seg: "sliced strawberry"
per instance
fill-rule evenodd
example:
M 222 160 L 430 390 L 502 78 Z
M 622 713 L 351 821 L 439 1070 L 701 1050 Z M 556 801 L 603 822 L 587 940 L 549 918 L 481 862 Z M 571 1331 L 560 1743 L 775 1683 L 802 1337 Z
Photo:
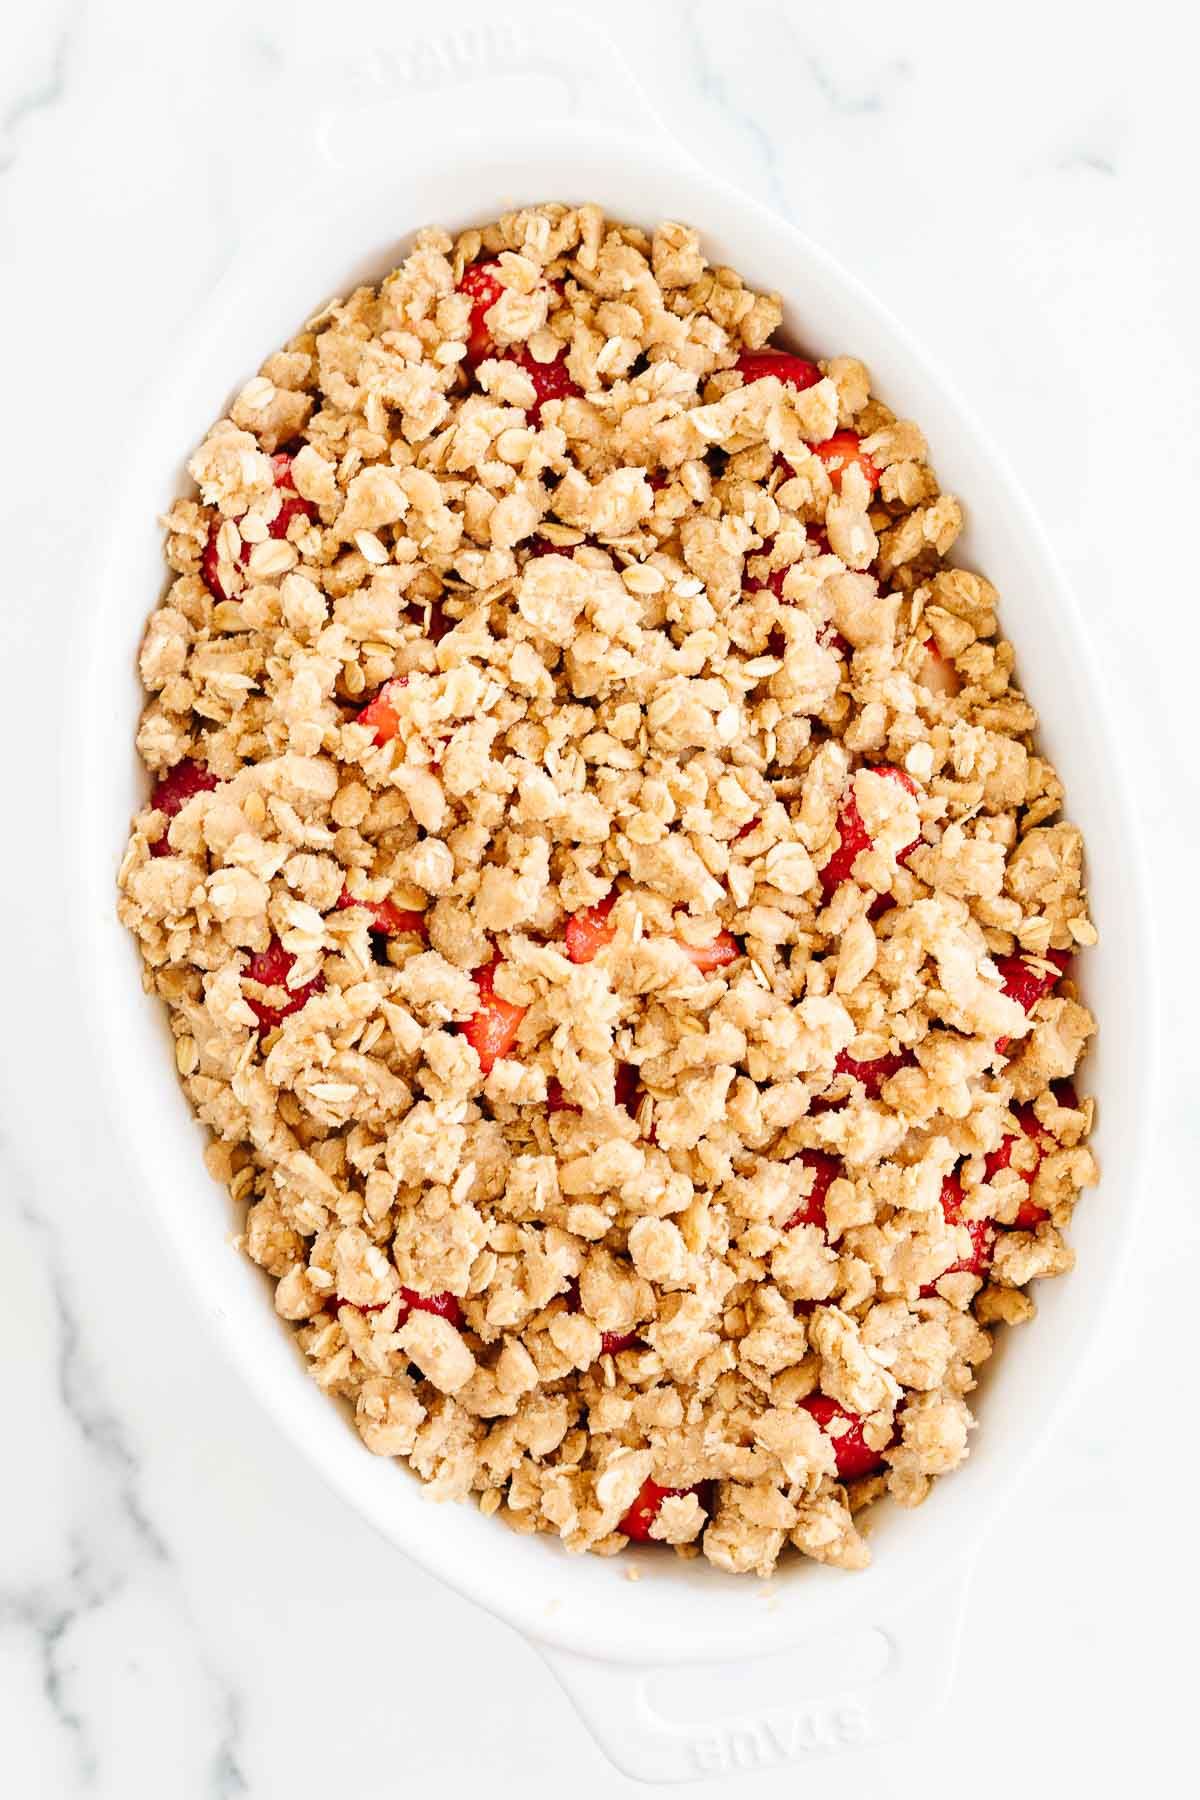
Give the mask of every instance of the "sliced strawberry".
M 175 817 L 186 802 L 199 793 L 213 791 L 219 784 L 218 779 L 205 764 L 189 759 L 182 759 L 157 781 L 151 795 L 151 805 L 170 819 Z M 171 848 L 165 831 L 163 836 L 150 846 L 151 856 L 171 855 Z
M 826 1227 L 826 1200 L 830 1185 L 841 1173 L 841 1165 L 837 1159 L 825 1153 L 810 1148 L 801 1151 L 797 1160 L 813 1173 L 812 1185 L 808 1195 L 794 1213 L 786 1220 L 783 1229 L 788 1230 L 802 1224 L 817 1225 L 824 1231 Z
M 292 454 L 281 452 L 272 457 L 275 487 L 286 494 L 274 519 L 268 527 L 268 535 L 274 539 L 286 538 L 290 521 L 299 516 L 314 520 L 317 515 L 315 505 L 296 494 L 291 473 L 293 460 Z M 215 517 L 211 522 L 207 541 L 201 557 L 201 575 L 206 586 L 217 601 L 229 599 L 219 579 L 219 560 L 217 539 L 223 519 Z M 243 566 L 248 564 L 253 546 L 243 541 L 240 551 L 240 561 Z
M 397 908 L 389 898 L 373 905 L 356 900 L 345 887 L 335 905 L 335 911 L 364 905 L 371 914 L 370 930 L 387 937 L 408 933 L 412 933 L 425 937 L 427 933 L 425 914 L 419 911 Z
M 852 878 L 853 866 L 859 854 L 871 847 L 872 842 L 861 816 L 851 785 L 843 798 L 838 817 L 839 846 L 819 874 L 825 898 L 829 899 L 842 882 Z M 878 765 L 871 772 L 899 782 L 912 795 L 917 796 L 918 786 L 905 771 L 890 765 Z M 920 845 L 921 839 L 917 838 L 897 854 L 897 862 L 903 864 Z
M 965 1226 L 973 1247 L 968 1255 L 948 1266 L 937 1279 L 949 1274 L 968 1273 L 982 1280 L 991 1264 L 996 1239 L 996 1226 L 988 1219 L 963 1219 L 962 1210 L 964 1197 L 960 1177 L 955 1171 L 944 1178 L 940 1198 L 944 1218 L 948 1224 Z M 920 1291 L 925 1298 L 937 1292 L 936 1281 L 925 1285 Z
M 467 294 L 471 301 L 467 346 L 467 361 L 472 366 L 494 354 L 494 346 L 485 322 L 487 313 L 505 291 L 498 275 L 499 265 L 495 260 L 468 265 L 458 284 L 458 291 Z
M 621 1520 L 618 1529 L 634 1541 L 650 1541 L 650 1531 L 665 1499 L 693 1493 L 701 1495 L 703 1484 L 688 1488 L 662 1487 L 651 1478 L 647 1478 L 633 1503 Z
M 825 1394 L 817 1393 L 805 1397 L 799 1403 L 829 1436 L 833 1448 L 838 1475 L 844 1480 L 854 1480 L 873 1473 L 883 1466 L 883 1456 L 866 1444 L 863 1435 L 863 1421 L 861 1416 L 847 1410 Z M 846 1429 L 837 1434 L 831 1433 L 828 1428 L 834 1420 L 846 1422 Z
M 822 379 L 820 368 L 810 360 L 787 352 L 769 349 L 760 351 L 746 351 L 740 355 L 735 366 L 746 384 L 772 376 L 795 390 L 802 391 L 813 386 Z
M 520 1024 L 527 1008 L 504 1000 L 494 990 L 494 976 L 501 959 L 497 954 L 491 963 L 476 971 L 473 976 L 479 995 L 478 1010 L 458 1027 L 478 1056 L 483 1074 L 489 1074 L 496 1061 L 506 1056 L 515 1045 Z
M 733 962 L 742 954 L 739 944 L 730 932 L 723 929 L 712 940 L 702 945 L 690 944 L 677 936 L 676 941 L 701 973 L 712 972 Z
M 407 685 L 407 676 L 398 676 L 383 684 L 376 694 L 360 711 L 355 722 L 374 728 L 374 740 L 377 745 L 387 743 L 395 737 L 399 728 L 399 717 L 393 700 L 396 693 Z
M 537 361 L 526 347 L 510 352 L 506 359 L 515 362 L 532 380 L 535 392 L 534 402 L 527 410 L 527 418 L 535 425 L 539 424 L 542 407 L 550 401 L 581 395 L 583 391 L 570 375 L 566 365 L 566 350 L 562 351 L 549 363 Z
M 400 1291 L 402 1303 L 397 1323 L 402 1325 L 413 1310 L 428 1312 L 443 1318 L 456 1327 L 461 1325 L 462 1318 L 459 1300 L 451 1292 L 443 1291 L 429 1295 L 421 1294 L 409 1287 L 401 1286 Z
M 1016 1000 L 1029 1015 L 1039 1001 L 1050 993 L 1065 971 L 1069 961 L 1068 953 L 1051 950 L 1038 960 L 1043 963 L 1053 965 L 1050 969 L 1033 967 L 1024 955 L 998 956 L 993 959 L 1002 979 L 1002 990 L 1006 996 Z M 1011 1040 L 1006 1037 L 997 1040 L 996 1050 L 1003 1052 Z
M 840 493 L 843 475 L 847 467 L 856 464 L 864 475 L 871 495 L 876 492 L 880 479 L 880 472 L 869 456 L 861 449 L 861 441 L 855 432 L 845 430 L 836 433 L 826 441 L 814 446 L 814 453 L 822 459 L 829 473 L 831 484 L 835 491 Z
M 284 948 L 277 937 L 273 936 L 266 950 L 253 954 L 244 972 L 244 977 L 270 988 L 284 989 L 290 997 L 282 1006 L 275 1006 L 248 995 L 244 996 L 264 1032 L 272 1030 L 286 1017 L 300 1010 L 310 998 L 324 991 L 326 978 L 320 973 L 298 989 L 287 989 L 287 978 L 296 960 L 294 954 Z
M 568 958 L 575 964 L 588 963 L 608 944 L 615 938 L 617 928 L 609 923 L 609 917 L 618 897 L 615 889 L 594 906 L 582 909 L 568 916 L 565 926 L 565 941 Z
M 835 1074 L 851 1075 L 861 1082 L 869 1099 L 878 1099 L 883 1084 L 903 1068 L 911 1065 L 914 1059 L 911 1050 L 903 1050 L 865 1061 L 856 1061 L 845 1051 L 839 1052 L 834 1063 Z

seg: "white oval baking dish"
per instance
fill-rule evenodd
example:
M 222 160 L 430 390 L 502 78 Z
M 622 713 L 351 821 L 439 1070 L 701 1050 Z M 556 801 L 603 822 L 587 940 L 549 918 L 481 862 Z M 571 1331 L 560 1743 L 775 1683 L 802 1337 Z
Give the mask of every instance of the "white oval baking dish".
M 1154 1035 L 1148 924 L 1119 734 L 1100 697 L 1085 628 L 1025 500 L 978 425 L 883 308 L 796 230 L 699 168 L 662 133 L 605 41 L 573 20 L 552 32 L 543 16 L 528 40 L 518 26 L 470 32 L 365 65 L 319 124 L 310 185 L 297 166 L 298 212 L 245 250 L 172 360 L 119 474 L 111 536 L 78 664 L 64 803 L 90 1024 L 111 1089 L 115 1132 L 136 1162 L 149 1213 L 175 1248 L 201 1309 L 262 1401 L 319 1472 L 396 1546 L 535 1640 L 613 1761 L 635 1778 L 673 1780 L 800 1759 L 891 1736 L 913 1722 L 948 1686 L 969 1563 L 1012 1484 L 1031 1461 L 1082 1359 L 1131 1227 L 1143 1150 Z M 688 220 L 701 230 L 708 253 L 787 297 L 786 335 L 812 353 L 862 355 L 883 398 L 926 429 L 944 486 L 964 497 L 970 522 L 958 558 L 985 571 L 1001 590 L 1004 623 L 1089 847 L 1091 891 L 1102 944 L 1085 959 L 1084 990 L 1104 1025 L 1085 1080 L 1098 1099 L 1102 1185 L 1083 1201 L 1073 1230 L 1078 1272 L 1039 1291 L 1040 1318 L 1000 1342 L 978 1398 L 982 1423 L 969 1460 L 914 1514 L 878 1508 L 870 1570 L 852 1576 L 796 1559 L 778 1572 L 770 1591 L 649 1549 L 635 1553 L 642 1579 L 625 1580 L 630 1559 L 569 1558 L 555 1541 L 514 1537 L 467 1506 L 436 1507 L 400 1466 L 367 1455 L 347 1421 L 311 1381 L 258 1271 L 230 1249 L 228 1232 L 213 1223 L 213 1193 L 158 1005 L 141 995 L 137 952 L 115 919 L 113 879 L 130 816 L 146 793 L 132 744 L 140 700 L 134 662 L 145 616 L 164 584 L 158 516 L 186 482 L 185 458 L 239 386 L 324 298 L 393 267 L 415 228 L 434 221 L 454 229 L 545 198 L 599 201 L 615 218 Z M 684 1704 L 663 1672 L 689 1664 Z M 294 94 L 293 119 L 313 97 Z

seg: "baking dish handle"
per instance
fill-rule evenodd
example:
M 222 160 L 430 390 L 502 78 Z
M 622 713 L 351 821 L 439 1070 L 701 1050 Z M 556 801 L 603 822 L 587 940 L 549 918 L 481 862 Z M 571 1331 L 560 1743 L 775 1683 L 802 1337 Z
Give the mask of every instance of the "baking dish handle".
M 643 1782 L 681 1782 L 808 1763 L 854 1749 L 876 1747 L 905 1733 L 946 1700 L 952 1681 L 968 1588 L 969 1569 L 961 1569 L 884 1624 L 842 1632 L 774 1656 L 719 1664 L 681 1664 L 674 1669 L 594 1660 L 538 1641 L 537 1647 L 605 1756 L 625 1775 Z M 686 1707 L 677 1704 L 680 1686 L 686 1688 Z
M 605 33 L 575 12 L 545 10 L 533 0 L 517 0 L 493 20 L 466 22 L 440 34 L 367 48 L 334 82 L 334 98 L 316 108 L 316 150 L 327 172 L 343 174 L 376 158 L 419 154 L 430 142 L 522 124 L 558 121 L 581 122 L 623 129 L 681 152 L 681 146 L 667 131 L 623 56 Z M 454 114 L 447 114 L 448 96 L 454 96 Z

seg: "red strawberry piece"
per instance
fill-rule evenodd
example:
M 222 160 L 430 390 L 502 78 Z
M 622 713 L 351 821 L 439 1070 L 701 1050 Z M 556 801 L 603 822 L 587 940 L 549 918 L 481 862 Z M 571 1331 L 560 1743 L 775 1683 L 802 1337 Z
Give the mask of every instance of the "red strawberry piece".
M 863 1440 L 863 1419 L 824 1394 L 817 1393 L 805 1397 L 799 1403 L 829 1435 L 834 1452 L 838 1476 L 845 1480 L 854 1480 L 873 1473 L 883 1466 L 883 1457 Z M 834 1420 L 845 1422 L 846 1429 L 836 1434 L 828 1431 Z
M 443 1291 L 429 1295 L 421 1294 L 409 1287 L 401 1286 L 400 1291 L 402 1303 L 397 1323 L 402 1325 L 413 1310 L 428 1312 L 443 1318 L 456 1327 L 460 1327 L 462 1318 L 459 1300 L 451 1292 Z
M 1023 955 L 999 956 L 993 959 L 1002 979 L 1002 990 L 1007 996 L 1016 1000 L 1027 1014 L 1032 1012 L 1038 1001 L 1050 993 L 1066 969 L 1069 959 L 1068 953 L 1050 950 L 1039 961 L 1052 967 L 1035 967 Z M 1011 1040 L 1006 1037 L 997 1040 L 997 1050 L 1003 1052 Z
M 737 941 L 728 930 L 721 930 L 711 941 L 701 945 L 694 945 L 677 937 L 677 941 L 698 970 L 703 973 L 712 972 L 735 961 L 742 953 Z
M 862 450 L 860 438 L 854 432 L 847 430 L 838 432 L 824 442 L 814 446 L 814 452 L 825 463 L 834 491 L 840 493 L 843 475 L 847 467 L 856 464 L 866 479 L 870 493 L 874 494 L 880 482 L 880 472 L 869 456 Z
M 800 391 L 810 388 L 822 379 L 821 372 L 817 365 L 809 360 L 790 353 L 776 350 L 764 350 L 755 352 L 747 351 L 740 355 L 735 366 L 746 384 L 768 377 L 774 377 L 786 385 Z
M 382 745 L 395 737 L 399 727 L 399 718 L 393 698 L 398 691 L 407 685 L 407 676 L 398 676 L 386 682 L 372 699 L 360 710 L 356 722 L 374 728 L 374 740 L 377 745 Z
M 494 976 L 501 959 L 497 955 L 492 962 L 473 974 L 479 997 L 478 1010 L 458 1027 L 478 1056 L 483 1074 L 489 1074 L 497 1060 L 506 1056 L 515 1045 L 520 1024 L 527 1008 L 503 999 L 494 990 Z
M 873 844 L 863 821 L 851 786 L 846 792 L 838 815 L 839 846 L 819 874 L 824 894 L 827 900 L 842 882 L 852 878 L 853 866 L 859 855 Z M 914 796 L 919 792 L 916 784 L 905 772 L 891 765 L 879 765 L 871 772 L 897 781 Z M 902 864 L 921 845 L 919 837 L 897 854 L 897 862 Z
M 1042 1127 L 1031 1106 L 1018 1106 L 1014 1111 L 1021 1133 L 1035 1145 L 1035 1157 L 1029 1167 L 1018 1167 L 1017 1171 L 1031 1190 L 1043 1157 L 1053 1146 L 1054 1140 Z M 1011 1167 L 1013 1153 L 1020 1141 L 1018 1135 L 1010 1134 L 985 1159 L 986 1180 L 991 1181 L 996 1174 Z M 1015 1229 L 1031 1231 L 1050 1216 L 1048 1210 L 1035 1204 L 1027 1195 L 1021 1202 L 1013 1222 Z
M 526 348 L 511 352 L 507 359 L 517 363 L 532 380 L 535 392 L 534 402 L 527 410 L 527 416 L 534 425 L 540 424 L 541 408 L 550 401 L 580 395 L 583 391 L 568 373 L 565 350 L 548 363 L 537 361 Z
M 278 512 L 268 527 L 269 537 L 276 539 L 286 538 L 290 522 L 299 515 L 312 520 L 317 516 L 315 506 L 295 493 L 291 470 L 293 461 L 292 454 L 280 452 L 272 457 L 275 487 L 287 496 L 282 501 Z M 222 602 L 228 598 L 219 578 L 219 560 L 217 538 L 223 519 L 214 518 L 210 524 L 209 534 L 201 559 L 201 577 L 215 599 Z M 242 542 L 239 559 L 244 567 L 248 563 L 252 549 L 252 544 Z
M 841 1173 L 841 1166 L 837 1159 L 825 1153 L 811 1149 L 802 1150 L 797 1160 L 813 1173 L 813 1182 L 808 1195 L 797 1209 L 786 1221 L 783 1228 L 787 1230 L 802 1224 L 817 1225 L 824 1231 L 826 1227 L 826 1199 L 831 1182 Z
M 616 928 L 608 922 L 618 894 L 613 891 L 594 906 L 582 909 L 568 916 L 565 927 L 565 939 L 567 954 L 572 962 L 578 964 L 590 962 L 616 936 Z
M 288 995 L 286 1002 L 279 1006 L 245 995 L 248 1004 L 257 1017 L 262 1032 L 273 1030 L 286 1017 L 300 1010 L 311 997 L 324 991 L 326 978 L 320 973 L 298 989 L 287 989 L 287 978 L 296 960 L 294 955 L 283 947 L 278 938 L 273 936 L 266 950 L 253 954 L 244 972 L 245 977 L 266 987 L 283 989 Z
M 270 537 L 277 539 L 286 538 L 291 521 L 298 516 L 313 521 L 317 516 L 316 508 L 313 503 L 300 497 L 296 492 L 292 475 L 293 456 L 287 453 L 278 453 L 272 457 L 275 487 L 286 495 L 282 501 L 278 512 L 268 528 Z
M 617 1529 L 635 1541 L 650 1541 L 650 1531 L 665 1499 L 693 1493 L 700 1495 L 703 1483 L 690 1488 L 667 1487 L 661 1486 L 652 1479 L 647 1477 L 633 1503 L 620 1522 Z
M 388 937 L 406 933 L 414 933 L 424 937 L 426 933 L 425 914 L 419 911 L 397 908 L 389 898 L 375 904 L 356 900 L 345 887 L 335 905 L 335 910 L 342 910 L 363 905 L 371 914 L 371 930 Z
M 861 1082 L 869 1099 L 878 1099 L 883 1084 L 894 1076 L 899 1070 L 912 1064 L 913 1056 L 910 1050 L 901 1050 L 875 1059 L 856 1061 L 845 1051 L 839 1052 L 834 1063 L 835 1074 L 851 1075 Z
M 671 474 L 664 470 L 654 470 L 647 473 L 647 482 L 653 492 L 660 492 L 668 486 Z
M 988 1219 L 963 1219 L 962 1210 L 964 1197 L 959 1175 L 955 1172 L 945 1177 L 939 1201 L 947 1224 L 964 1226 L 970 1238 L 972 1247 L 969 1254 L 948 1266 L 937 1279 L 949 1274 L 968 1273 L 980 1279 L 984 1277 L 991 1263 L 996 1237 L 996 1226 Z M 936 1281 L 921 1288 L 921 1296 L 928 1297 L 936 1293 Z
M 471 367 L 494 354 L 494 346 L 485 321 L 487 313 L 505 290 L 498 276 L 499 264 L 495 260 L 468 265 L 458 284 L 458 291 L 467 294 L 471 301 L 467 346 L 467 360 Z
M 183 759 L 157 781 L 151 795 L 151 805 L 170 819 L 175 817 L 186 802 L 199 793 L 213 791 L 219 784 L 218 779 L 205 764 L 189 759 Z M 171 848 L 165 831 L 163 836 L 149 847 L 152 856 L 171 855 Z

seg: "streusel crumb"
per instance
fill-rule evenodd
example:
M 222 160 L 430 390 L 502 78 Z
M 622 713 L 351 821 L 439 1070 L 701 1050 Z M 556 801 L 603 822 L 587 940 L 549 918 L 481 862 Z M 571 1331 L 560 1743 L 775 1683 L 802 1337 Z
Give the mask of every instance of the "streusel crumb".
M 262 367 L 191 459 L 195 489 L 165 520 L 171 583 L 143 638 L 140 751 L 154 783 L 120 868 L 120 909 L 172 1021 L 180 1079 L 211 1136 L 207 1165 L 245 1211 L 242 1235 L 325 1389 L 350 1404 L 368 1450 L 402 1460 L 437 1493 L 605 1555 L 639 1539 L 765 1576 L 786 1547 L 851 1570 L 869 1559 L 857 1518 L 881 1494 L 911 1506 L 967 1455 L 971 1393 L 995 1325 L 1030 1318 L 1029 1282 L 1071 1267 L 1064 1231 L 1095 1169 L 1087 1144 L 1092 1107 L 1070 1084 L 1094 1024 L 1076 991 L 1073 957 L 1096 939 L 1083 896 L 1083 845 L 1043 756 L 987 579 L 949 563 L 962 511 L 938 486 L 920 429 L 891 415 L 852 356 L 818 363 L 772 346 L 782 306 L 708 261 L 693 229 L 667 222 L 651 235 L 586 208 L 543 205 L 453 237 L 427 229 L 391 275 L 328 306 Z

